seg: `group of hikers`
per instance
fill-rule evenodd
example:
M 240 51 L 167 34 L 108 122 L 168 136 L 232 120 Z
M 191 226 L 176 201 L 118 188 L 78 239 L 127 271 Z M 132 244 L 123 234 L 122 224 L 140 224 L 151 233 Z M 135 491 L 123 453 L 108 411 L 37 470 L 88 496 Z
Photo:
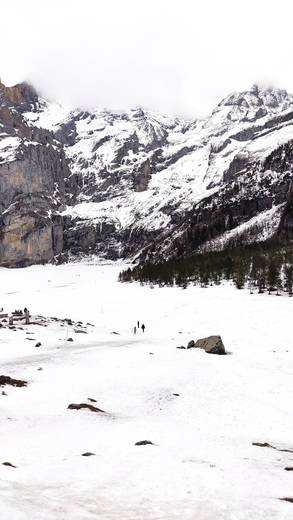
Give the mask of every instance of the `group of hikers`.
M 14 319 L 14 318 L 18 319 L 24 317 L 25 321 L 25 324 L 29 324 L 30 322 L 30 314 L 29 310 L 25 307 L 23 310 L 23 312 L 21 309 L 17 309 L 10 314 L 9 317 L 9 325 L 13 325 Z
M 141 329 L 144 334 L 145 329 L 145 325 L 143 322 L 140 326 L 140 322 L 138 320 L 137 323 L 135 326 L 134 325 L 133 332 L 135 336 L 139 328 L 141 328 Z

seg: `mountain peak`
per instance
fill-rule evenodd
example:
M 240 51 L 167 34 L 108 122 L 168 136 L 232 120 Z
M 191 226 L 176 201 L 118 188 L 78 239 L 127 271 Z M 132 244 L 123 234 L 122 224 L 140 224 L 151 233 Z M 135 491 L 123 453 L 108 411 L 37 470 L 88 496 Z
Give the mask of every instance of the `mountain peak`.
M 256 84 L 254 84 L 248 91 L 234 92 L 222 100 L 215 109 L 212 114 L 212 120 L 219 119 L 224 121 L 222 122 L 232 121 L 230 122 L 245 121 L 252 122 L 265 116 L 278 114 L 290 108 L 293 108 L 293 96 L 285 90 L 271 87 L 262 87 Z
M 7 87 L 0 80 L 0 101 L 1 105 L 14 106 L 19 106 L 23 105 L 27 107 L 28 106 L 37 102 L 38 100 L 38 94 L 34 87 L 30 84 L 26 82 L 22 82 L 13 86 Z

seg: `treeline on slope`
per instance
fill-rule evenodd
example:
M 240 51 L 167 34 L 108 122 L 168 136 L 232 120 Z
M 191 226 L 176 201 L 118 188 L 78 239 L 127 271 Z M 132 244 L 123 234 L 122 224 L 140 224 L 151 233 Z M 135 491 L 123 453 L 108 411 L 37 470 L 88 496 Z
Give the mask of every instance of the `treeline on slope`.
M 215 251 L 198 254 L 189 257 L 173 259 L 156 263 L 147 263 L 122 271 L 119 276 L 120 282 L 138 281 L 143 284 L 150 284 L 162 286 L 177 286 L 185 288 L 190 284 L 206 287 L 210 285 L 219 284 L 223 281 L 232 281 L 238 289 L 249 287 L 251 292 L 255 290 L 261 293 L 266 291 L 270 293 L 274 291 L 278 294 L 284 291 L 292 297 L 293 277 L 293 248 L 288 243 L 284 244 L 279 241 L 267 241 L 221 251 Z

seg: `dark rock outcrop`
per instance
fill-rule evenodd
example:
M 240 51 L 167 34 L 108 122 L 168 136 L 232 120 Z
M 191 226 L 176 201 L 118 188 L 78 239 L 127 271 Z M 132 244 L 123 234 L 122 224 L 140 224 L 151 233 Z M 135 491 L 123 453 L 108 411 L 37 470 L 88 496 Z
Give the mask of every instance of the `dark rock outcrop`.
M 150 445 L 154 445 L 154 443 L 148 440 L 141 440 L 143 441 L 139 441 L 135 443 L 135 446 L 141 446 Z
M 214 336 L 210 336 L 205 338 L 198 339 L 195 343 L 193 340 L 189 342 L 187 347 L 188 349 L 193 348 L 197 348 L 205 350 L 206 353 L 222 355 L 225 355 L 226 353 L 224 345 L 222 341 L 221 336 L 215 335 Z
M 3 462 L 2 465 L 13 468 L 17 468 L 18 467 L 13 464 L 9 462 Z
M 68 409 L 73 410 L 87 409 L 93 412 L 100 413 L 104 413 L 106 412 L 90 404 L 86 403 L 81 403 L 77 404 L 71 403 L 73 404 L 68 405 Z
M 27 385 L 27 381 L 22 380 L 14 379 L 9 376 L 0 375 L 0 386 L 11 385 L 9 386 L 22 387 L 26 387 Z
M 95 453 L 91 452 L 84 452 L 86 453 L 82 453 L 83 458 L 84 457 L 95 456 Z

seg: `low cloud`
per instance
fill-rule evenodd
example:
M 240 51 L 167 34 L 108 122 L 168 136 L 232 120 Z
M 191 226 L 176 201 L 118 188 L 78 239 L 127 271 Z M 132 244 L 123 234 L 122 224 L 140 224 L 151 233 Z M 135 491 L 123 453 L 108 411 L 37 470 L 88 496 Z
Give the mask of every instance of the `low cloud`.
M 28 79 L 47 96 L 71 106 L 106 106 L 117 109 L 140 105 L 164 112 L 192 117 L 200 117 L 209 113 L 219 100 L 232 91 L 247 89 L 254 83 L 271 84 L 293 91 L 293 79 L 290 68 L 293 46 L 291 34 L 292 6 L 288 0 L 271 1 L 259 0 L 255 2 L 247 0 L 245 4 L 230 0 L 179 0 L 122 0 L 80 0 L 40 2 L 35 0 L 16 0 L 1 4 L 1 48 L 0 75 L 3 81 L 9 84 Z

